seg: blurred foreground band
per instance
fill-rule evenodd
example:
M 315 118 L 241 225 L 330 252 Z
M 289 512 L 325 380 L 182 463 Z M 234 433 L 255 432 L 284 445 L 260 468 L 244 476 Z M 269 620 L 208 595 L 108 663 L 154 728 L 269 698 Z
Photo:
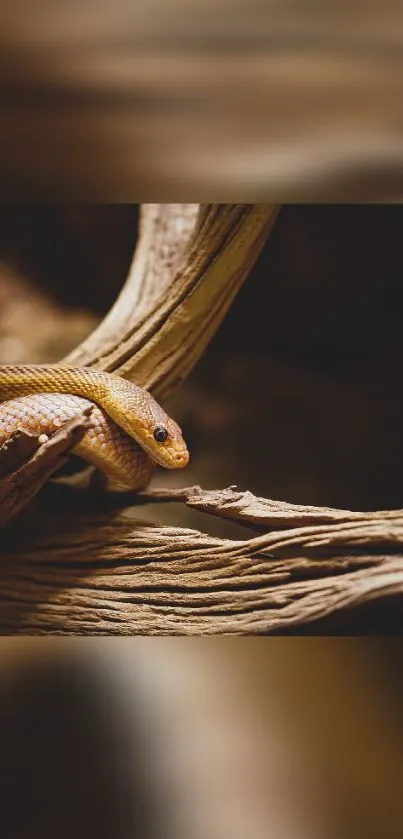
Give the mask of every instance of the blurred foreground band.
M 12 198 L 160 201 L 229 201 L 400 200 L 403 195 L 403 8 L 392 0 L 314 3 L 252 0 L 150 0 L 133 4 L 123 0 L 112 3 L 73 0 L 69 5 L 42 0 L 33 4 L 26 0 L 6 1 L 1 12 L 0 43 L 0 175 L 3 195 Z
M 0 795 L 2 835 L 24 839 L 69 839 L 73 836 L 88 839 L 246 839 L 399 839 L 403 834 L 403 805 L 401 793 L 402 701 L 402 656 L 397 641 L 333 639 L 26 639 L 4 639 L 0 646 L 0 730 L 2 749 Z

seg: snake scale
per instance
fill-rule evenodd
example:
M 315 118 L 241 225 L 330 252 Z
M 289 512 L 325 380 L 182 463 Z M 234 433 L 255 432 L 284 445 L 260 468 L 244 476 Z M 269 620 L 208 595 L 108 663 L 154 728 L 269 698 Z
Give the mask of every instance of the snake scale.
M 189 462 L 189 453 L 180 428 L 148 392 L 117 375 L 85 367 L 71 367 L 60 365 L 0 365 L 0 447 L 20 428 L 40 437 L 44 435 L 50 437 L 70 419 L 81 413 L 84 408 L 95 403 L 91 416 L 92 426 L 72 451 L 103 472 L 111 489 L 142 489 L 147 485 L 156 464 L 169 469 L 183 468 Z

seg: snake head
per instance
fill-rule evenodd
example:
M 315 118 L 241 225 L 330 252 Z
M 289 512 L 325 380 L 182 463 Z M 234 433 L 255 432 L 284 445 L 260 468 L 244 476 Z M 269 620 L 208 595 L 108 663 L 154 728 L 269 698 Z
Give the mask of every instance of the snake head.
M 188 463 L 190 455 L 183 437 L 182 431 L 178 424 L 170 417 L 153 397 L 146 391 L 131 385 L 129 393 L 127 388 L 124 396 L 125 406 L 125 422 L 120 423 L 129 434 L 134 437 L 146 453 L 158 464 L 168 469 L 176 469 L 185 467 Z
M 151 447 L 149 452 L 155 461 L 166 468 L 176 469 L 185 467 L 189 461 L 189 452 L 183 438 L 182 431 L 175 421 L 165 414 L 164 420 L 154 417 L 155 423 L 152 432 L 152 439 L 148 442 Z

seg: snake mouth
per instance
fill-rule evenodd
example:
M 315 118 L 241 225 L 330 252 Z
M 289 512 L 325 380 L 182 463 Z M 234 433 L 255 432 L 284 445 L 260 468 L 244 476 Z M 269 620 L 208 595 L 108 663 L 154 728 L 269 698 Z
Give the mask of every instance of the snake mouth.
M 184 468 L 188 464 L 190 456 L 188 450 L 185 448 L 175 452 L 172 458 L 172 468 Z
M 174 448 L 170 451 L 166 449 L 161 451 L 157 462 L 167 469 L 179 469 L 187 466 L 190 457 L 189 452 L 185 446 L 178 449 Z M 154 451 L 154 457 L 157 455 Z

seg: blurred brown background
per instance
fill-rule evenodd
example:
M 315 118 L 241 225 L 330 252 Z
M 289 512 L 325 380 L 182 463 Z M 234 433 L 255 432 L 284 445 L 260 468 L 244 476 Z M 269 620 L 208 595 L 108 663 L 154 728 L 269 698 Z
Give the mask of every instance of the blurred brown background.
M 244 201 L 275 200 L 401 200 L 403 192 L 403 159 L 402 64 L 403 14 L 401 5 L 393 0 L 348 1 L 274 0 L 148 0 L 144 2 L 115 1 L 112 8 L 105 0 L 75 0 L 67 5 L 51 0 L 7 0 L 2 4 L 0 34 L 0 180 L 3 195 L 36 198 L 157 201 L 182 200 Z
M 192 453 L 192 461 L 185 473 L 160 472 L 156 482 L 171 486 L 198 483 L 209 489 L 235 484 L 262 495 L 298 503 L 361 509 L 402 507 L 401 473 L 402 447 L 400 406 L 401 340 L 403 286 L 401 281 L 403 208 L 399 206 L 370 206 L 288 205 L 281 210 L 276 225 L 259 259 L 207 353 L 168 407 L 182 424 Z M 131 205 L 3 206 L 0 213 L 0 358 L 1 362 L 56 361 L 90 331 L 115 298 L 124 281 L 131 259 L 137 231 L 138 207 Z M 192 512 L 158 507 L 157 516 L 206 527 L 207 518 Z M 216 532 L 233 532 L 232 526 L 217 521 L 208 524 Z

